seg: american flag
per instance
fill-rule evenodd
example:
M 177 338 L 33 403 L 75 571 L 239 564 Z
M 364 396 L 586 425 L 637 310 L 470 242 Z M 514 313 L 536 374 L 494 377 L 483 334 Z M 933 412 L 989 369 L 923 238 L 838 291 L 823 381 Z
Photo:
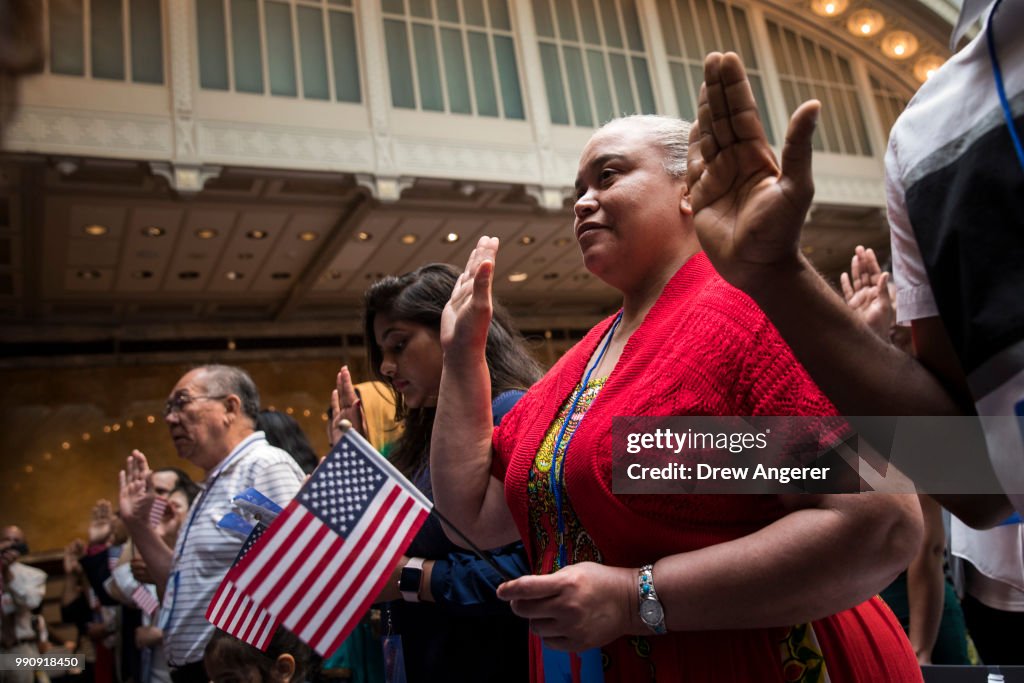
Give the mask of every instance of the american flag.
M 348 430 L 292 501 L 269 528 L 256 547 L 231 569 L 225 579 L 259 606 L 278 616 L 284 625 L 323 656 L 336 650 L 354 627 L 388 579 L 394 565 L 431 511 L 432 503 L 353 430 Z
M 152 615 L 156 611 L 159 606 L 159 602 L 156 596 L 147 586 L 140 584 L 132 593 L 132 599 L 136 606 L 148 615 Z
M 206 615 L 206 619 L 222 630 L 265 652 L 279 622 L 274 616 L 257 604 L 239 590 L 229 576 L 221 583 L 208 608 Z M 233 564 L 234 567 L 251 551 L 268 527 L 261 523 L 257 523 L 247 538 Z
M 149 520 L 149 524 L 151 527 L 155 527 L 159 525 L 163 519 L 164 513 L 167 507 L 167 500 L 164 498 L 159 496 L 154 499 L 151 509 Z

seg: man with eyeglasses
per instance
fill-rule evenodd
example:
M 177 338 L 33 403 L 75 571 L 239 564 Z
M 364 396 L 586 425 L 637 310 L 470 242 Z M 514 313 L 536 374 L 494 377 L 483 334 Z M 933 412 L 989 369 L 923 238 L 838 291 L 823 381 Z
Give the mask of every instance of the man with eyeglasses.
M 258 391 L 250 376 L 241 368 L 209 364 L 189 371 L 177 382 L 167 401 L 163 415 L 178 455 L 205 471 L 204 489 L 192 506 L 173 550 L 167 547 L 149 524 L 149 511 L 155 496 L 153 479 L 144 454 L 134 450 L 121 474 L 120 511 L 155 583 L 164 589 L 159 623 L 164 632 L 164 644 L 174 682 L 207 681 L 202 659 L 204 649 L 215 629 L 205 618 L 206 607 L 242 545 L 243 540 L 217 527 L 217 523 L 231 508 L 232 497 L 252 486 L 283 506 L 298 492 L 304 475 L 287 452 L 269 445 L 261 431 L 255 431 L 260 404 Z

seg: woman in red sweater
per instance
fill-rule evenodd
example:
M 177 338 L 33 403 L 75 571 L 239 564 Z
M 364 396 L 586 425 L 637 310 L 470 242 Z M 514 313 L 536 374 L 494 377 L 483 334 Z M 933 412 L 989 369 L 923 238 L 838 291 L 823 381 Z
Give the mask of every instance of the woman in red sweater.
M 756 304 L 717 275 L 698 246 L 684 175 L 689 124 L 673 119 L 643 116 L 616 120 L 597 131 L 583 151 L 576 180 L 575 233 L 587 268 L 623 294 L 622 309 L 593 329 L 534 386 L 495 431 L 490 427 L 488 375 L 484 350 L 497 239 L 482 237 L 455 289 L 442 322 L 444 365 L 430 457 L 436 506 L 481 546 L 492 547 L 522 536 L 535 574 L 504 584 L 498 594 L 531 623 L 531 674 L 539 681 L 564 668 L 570 680 L 663 681 L 918 681 L 922 677 L 902 629 L 875 593 L 906 567 L 921 536 L 920 512 L 912 496 L 858 495 L 725 496 L 703 495 L 614 495 L 611 490 L 611 423 L 616 415 L 835 415 L 835 411 Z

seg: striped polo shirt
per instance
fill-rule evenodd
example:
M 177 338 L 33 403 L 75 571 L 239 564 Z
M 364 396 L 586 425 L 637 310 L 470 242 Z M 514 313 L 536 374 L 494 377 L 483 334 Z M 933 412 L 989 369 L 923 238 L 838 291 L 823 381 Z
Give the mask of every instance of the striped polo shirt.
M 205 647 L 214 633 L 214 626 L 206 620 L 205 615 L 209 602 L 243 544 L 243 539 L 218 527 L 217 522 L 232 509 L 232 499 L 247 488 L 255 488 L 282 506 L 286 505 L 298 491 L 305 476 L 288 452 L 269 445 L 263 431 L 257 431 L 242 441 L 207 477 L 204 490 L 192 505 L 186 522 L 179 533 L 161 614 L 167 615 L 164 630 L 164 642 L 169 665 L 179 667 L 202 660 Z

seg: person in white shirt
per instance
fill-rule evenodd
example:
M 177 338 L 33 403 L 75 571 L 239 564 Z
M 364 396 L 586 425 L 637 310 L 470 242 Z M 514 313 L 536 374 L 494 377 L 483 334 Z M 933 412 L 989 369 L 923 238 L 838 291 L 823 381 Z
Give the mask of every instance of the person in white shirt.
M 203 651 L 215 628 L 204 618 L 210 599 L 238 553 L 243 540 L 217 526 L 217 522 L 232 508 L 232 497 L 252 486 L 283 506 L 297 493 L 304 475 L 289 454 L 268 444 L 262 431 L 255 431 L 259 412 L 259 393 L 246 371 L 233 366 L 209 365 L 191 370 L 180 379 L 169 396 L 164 413 L 177 453 L 206 472 L 203 492 L 193 504 L 172 551 L 147 520 L 154 495 L 146 456 L 134 450 L 121 474 L 120 511 L 155 583 L 164 587 L 160 622 L 172 678 L 176 683 L 208 680 L 203 665 Z
M 17 560 L 28 551 L 22 529 L 16 526 L 7 526 L 0 529 L 0 585 L 2 589 L 0 596 L 0 653 L 31 657 L 39 655 L 38 636 L 34 624 L 33 610 L 39 608 L 44 597 L 47 576 L 44 571 L 21 563 Z M 31 670 L 8 671 L 0 670 L 0 683 L 30 683 L 35 675 Z

